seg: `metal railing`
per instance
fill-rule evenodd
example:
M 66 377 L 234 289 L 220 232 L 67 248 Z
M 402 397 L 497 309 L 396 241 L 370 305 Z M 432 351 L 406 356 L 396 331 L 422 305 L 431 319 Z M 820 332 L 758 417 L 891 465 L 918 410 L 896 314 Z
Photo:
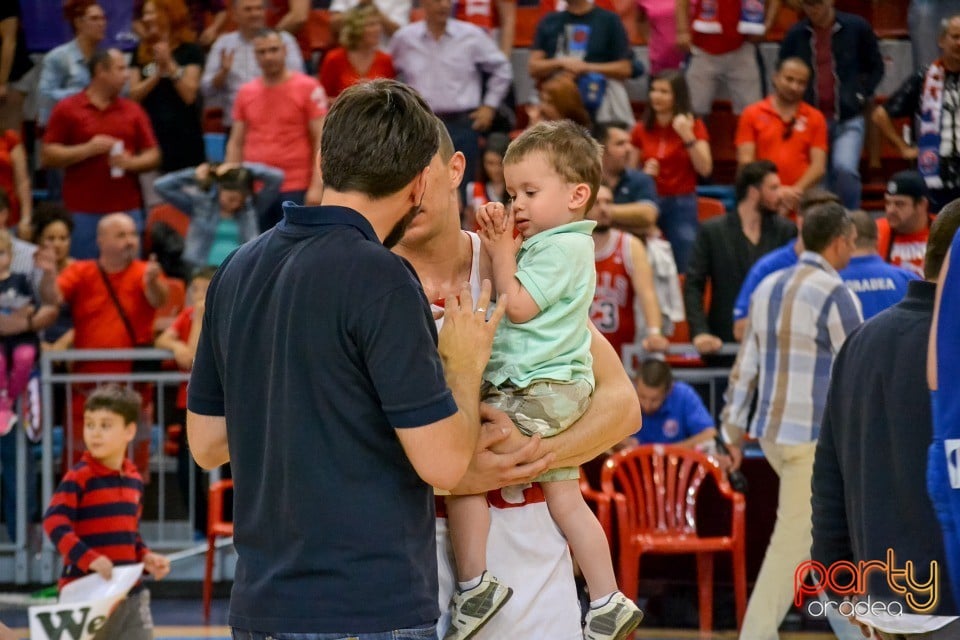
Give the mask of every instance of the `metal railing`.
M 73 460 L 73 423 L 72 398 L 75 385 L 115 382 L 123 384 L 148 383 L 152 386 L 151 398 L 154 410 L 147 425 L 139 425 L 136 443 L 149 437 L 149 474 L 152 478 L 145 488 L 145 494 L 156 500 L 156 513 L 144 513 L 140 530 L 148 545 L 160 551 L 182 549 L 194 545 L 196 485 L 195 473 L 189 473 L 189 490 L 185 497 L 186 519 L 173 520 L 168 515 L 168 473 L 176 471 L 177 460 L 166 455 L 164 450 L 165 430 L 168 421 L 164 398 L 167 390 L 189 380 L 189 374 L 177 371 L 125 373 L 79 373 L 56 371 L 54 364 L 59 363 L 137 361 L 165 361 L 173 358 L 171 351 L 152 349 L 105 349 L 100 350 L 69 350 L 43 353 L 39 360 L 42 434 L 40 441 L 40 484 L 39 509 L 41 514 L 50 502 L 55 486 L 55 477 L 60 467 L 55 465 L 54 436 L 55 427 L 60 426 L 63 432 L 61 455 Z M 27 459 L 35 451 L 27 440 L 24 429 L 16 428 L 16 523 L 14 541 L 0 545 L 0 582 L 9 582 L 8 576 L 12 573 L 13 583 L 20 584 L 54 581 L 60 570 L 57 551 L 44 535 L 38 551 L 29 544 L 31 540 L 30 504 L 35 498 L 28 499 L 28 474 L 34 473 Z M 64 398 L 62 416 L 55 415 L 55 401 L 58 393 Z M 37 543 L 38 531 L 32 538 L 33 546 Z M 7 571 L 12 558 L 12 572 Z

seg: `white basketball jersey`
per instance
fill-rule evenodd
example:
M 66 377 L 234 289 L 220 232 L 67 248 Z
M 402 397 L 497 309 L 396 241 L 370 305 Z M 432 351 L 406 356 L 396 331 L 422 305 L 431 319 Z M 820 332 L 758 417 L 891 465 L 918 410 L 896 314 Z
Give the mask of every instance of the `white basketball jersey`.
M 526 484 L 508 487 L 489 493 L 491 523 L 487 546 L 488 570 L 502 582 L 514 589 L 513 595 L 501 611 L 488 622 L 477 636 L 477 640 L 502 640 L 506 638 L 565 640 L 582 640 L 583 634 L 580 622 L 580 609 L 573 574 L 572 561 L 566 541 L 551 516 L 539 485 Z M 449 606 L 456 584 L 455 567 L 445 519 L 439 510 L 436 526 L 441 618 L 438 624 L 438 634 L 441 639 L 449 624 Z M 469 233 L 474 244 L 470 283 L 475 300 L 480 294 L 479 256 L 481 239 L 474 233 Z

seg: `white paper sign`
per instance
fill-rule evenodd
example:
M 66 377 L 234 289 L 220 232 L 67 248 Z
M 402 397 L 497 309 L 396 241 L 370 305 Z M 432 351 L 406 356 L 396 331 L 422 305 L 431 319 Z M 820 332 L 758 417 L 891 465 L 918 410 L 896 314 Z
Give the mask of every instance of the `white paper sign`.
M 111 580 L 105 580 L 98 574 L 92 574 L 72 582 L 62 589 L 58 604 L 29 607 L 30 637 L 34 640 L 91 640 L 104 625 L 117 605 L 142 576 L 143 564 L 115 566 Z

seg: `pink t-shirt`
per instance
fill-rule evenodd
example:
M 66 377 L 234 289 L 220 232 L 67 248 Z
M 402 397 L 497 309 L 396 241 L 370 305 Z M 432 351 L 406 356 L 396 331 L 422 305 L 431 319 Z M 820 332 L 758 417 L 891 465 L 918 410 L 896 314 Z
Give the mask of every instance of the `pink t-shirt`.
M 686 55 L 676 47 L 676 0 L 636 0 L 638 8 L 646 14 L 649 27 L 649 52 L 650 68 L 649 72 L 651 76 L 668 69 L 680 69 Z
M 310 121 L 325 115 L 328 109 L 327 95 L 315 78 L 294 71 L 288 79 L 274 86 L 266 86 L 260 77 L 240 87 L 234 103 L 233 122 L 244 122 L 245 131 L 242 157 L 244 161 L 262 163 L 284 170 L 284 181 L 281 186 L 281 192 L 306 190 L 309 186 L 314 168 L 313 143 L 309 130 Z

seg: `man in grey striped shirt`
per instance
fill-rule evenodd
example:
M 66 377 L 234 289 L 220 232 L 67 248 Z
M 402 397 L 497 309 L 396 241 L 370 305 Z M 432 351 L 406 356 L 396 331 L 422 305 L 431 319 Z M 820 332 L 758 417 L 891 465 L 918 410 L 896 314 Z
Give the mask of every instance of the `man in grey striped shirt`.
M 805 249 L 796 266 L 766 276 L 752 296 L 748 327 L 729 381 L 725 407 L 721 415 L 724 437 L 729 443 L 734 465 L 738 467 L 742 456 L 740 448 L 745 432 L 759 441 L 766 458 L 780 478 L 776 524 L 748 606 L 740 637 L 749 640 L 777 640 L 777 629 L 793 602 L 794 574 L 798 565 L 809 558 L 812 541 L 811 481 L 815 450 L 826 399 L 833 360 L 848 335 L 863 321 L 859 300 L 844 284 L 837 272 L 847 266 L 854 249 L 856 230 L 844 207 L 832 202 L 812 207 L 805 215 L 802 236 Z M 758 405 L 748 429 L 748 419 L 755 394 Z

